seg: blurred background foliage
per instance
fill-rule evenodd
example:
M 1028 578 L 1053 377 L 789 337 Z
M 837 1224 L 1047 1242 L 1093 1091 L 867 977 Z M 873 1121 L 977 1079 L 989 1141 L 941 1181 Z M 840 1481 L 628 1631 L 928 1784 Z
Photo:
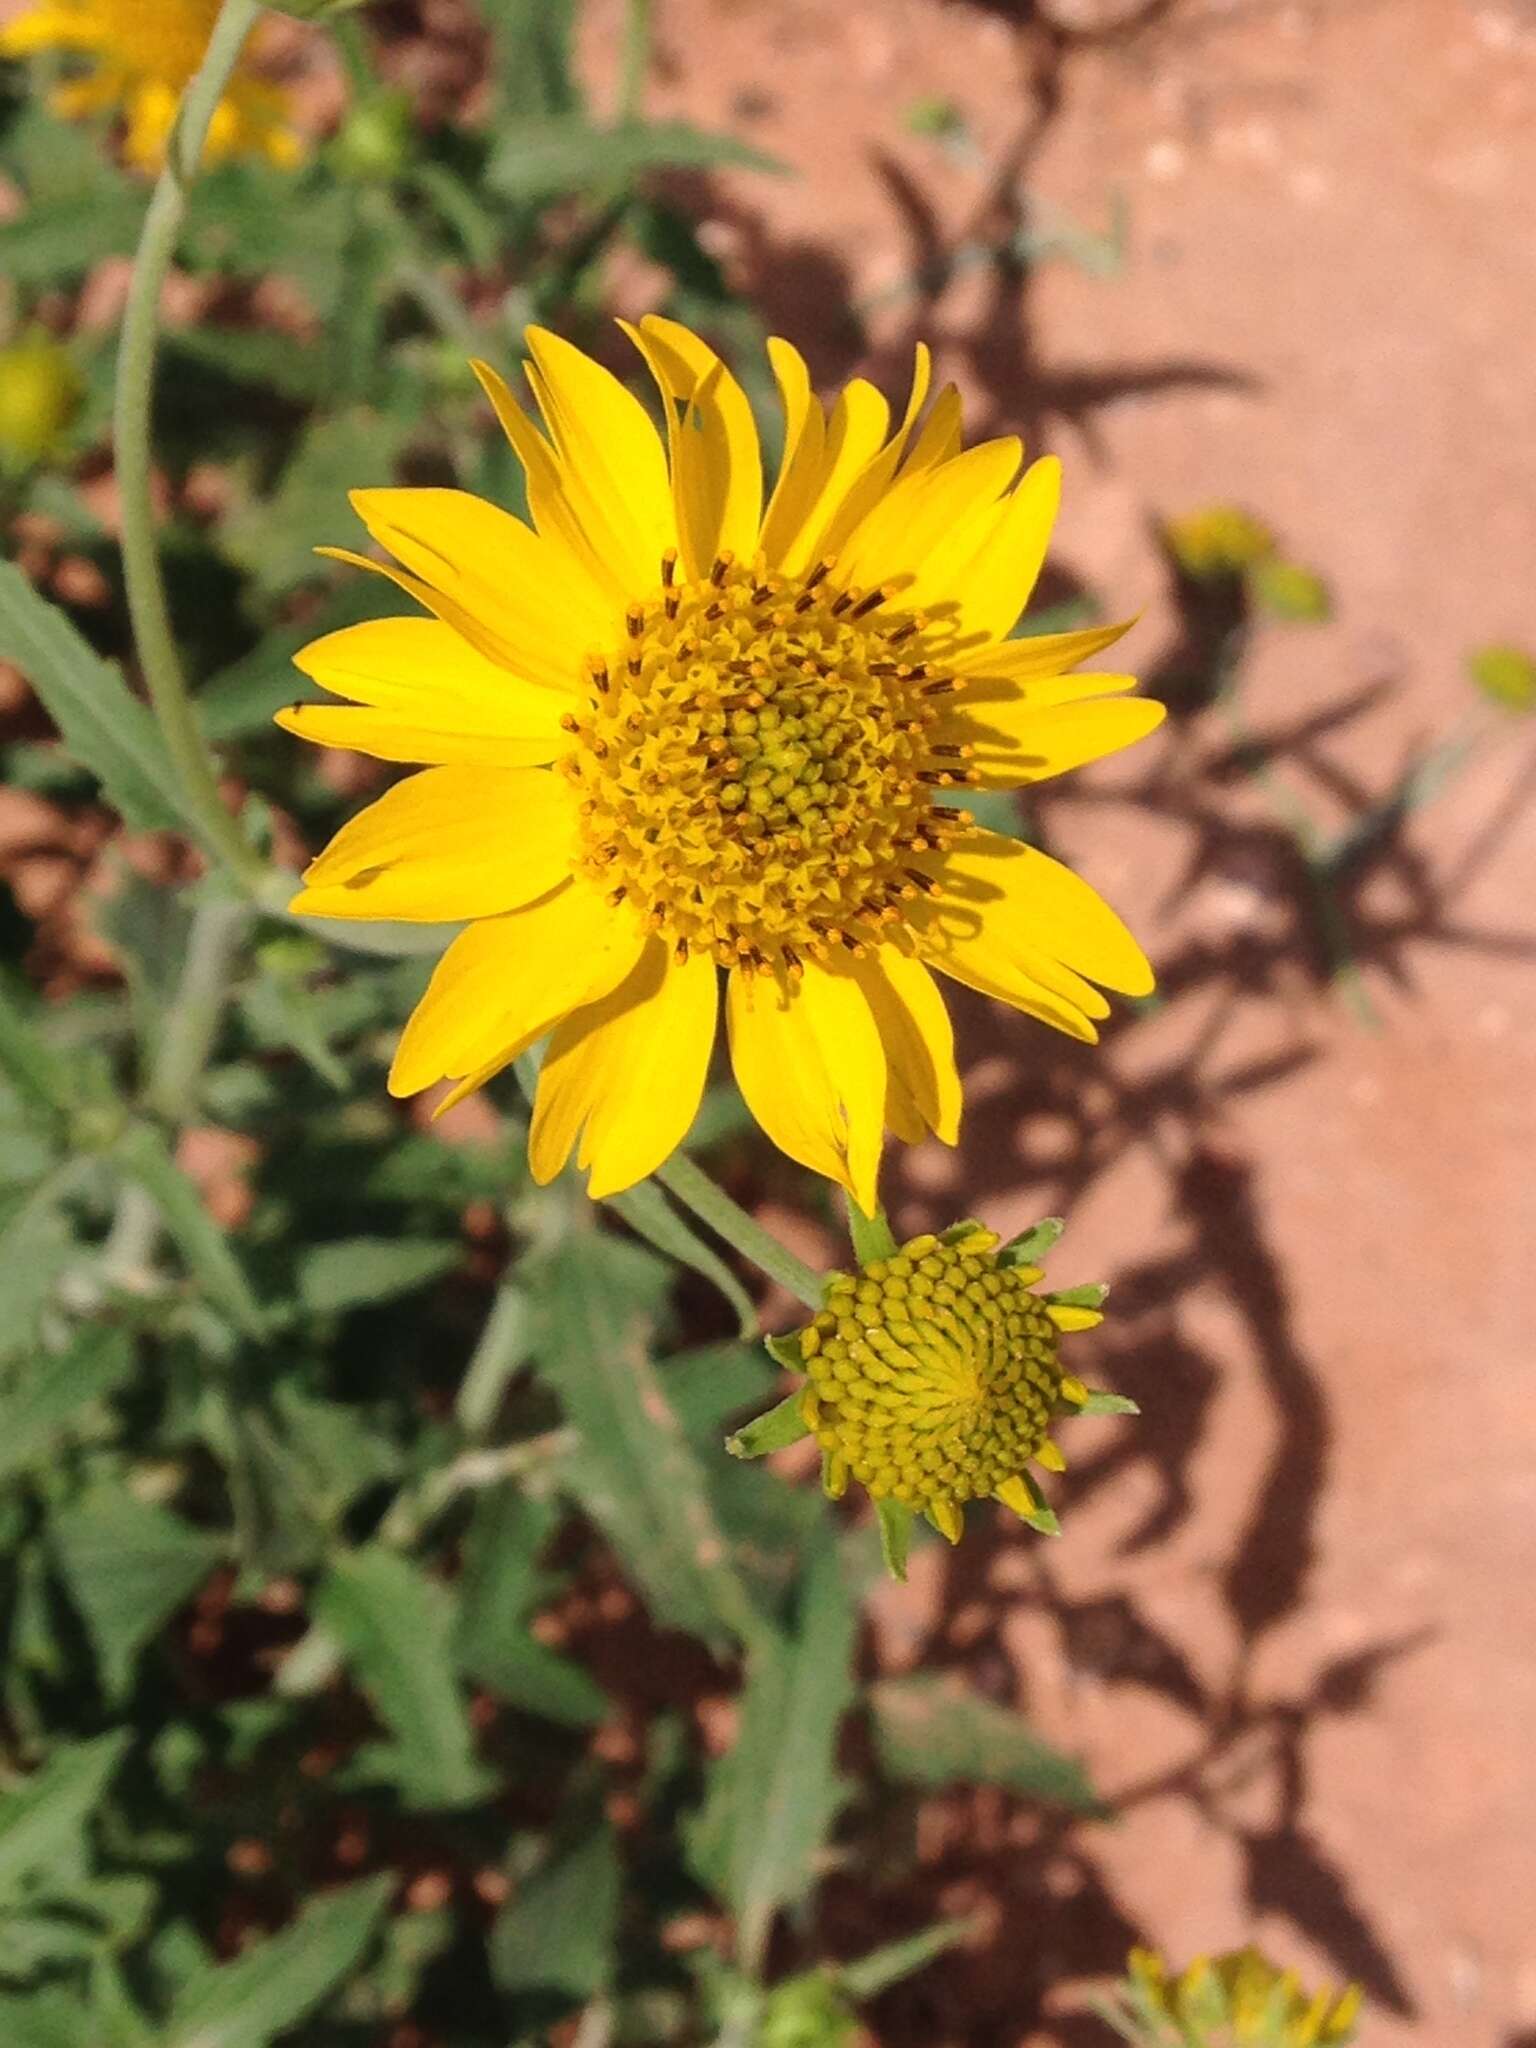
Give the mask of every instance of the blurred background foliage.
M 102 128 L 59 126 L 13 66 L 0 113 L 11 206 L 0 228 L 0 512 L 17 565 L 0 572 L 0 653 L 27 675 L 56 729 L 6 746 L 6 780 L 68 806 L 106 806 L 126 826 L 113 885 L 88 911 L 116 970 L 54 1005 L 21 972 L 33 934 L 15 903 L 0 902 L 0 2005 L 6 2048 L 258 2048 L 269 2042 L 480 2048 L 553 2041 L 838 2048 L 880 1997 L 969 1933 L 903 1905 L 924 1792 L 982 1783 L 1090 1839 L 1112 1816 L 1081 1769 L 1005 1707 L 924 1673 L 864 1681 L 857 1613 L 880 1560 L 872 1530 L 721 1452 L 729 1428 L 776 1389 L 742 1274 L 651 1187 L 600 1214 L 570 1182 L 537 1196 L 527 1182 L 515 1088 L 492 1141 L 446 1144 L 384 1095 L 392 1041 L 430 966 L 411 939 L 351 933 L 348 953 L 233 899 L 186 854 L 160 738 L 135 694 L 108 487 L 113 323 L 81 305 L 133 248 L 147 195 Z M 158 444 L 170 593 L 206 734 L 223 749 L 250 824 L 289 866 L 368 786 L 273 732 L 271 712 L 309 690 L 289 659 L 303 641 L 398 601 L 374 579 L 338 576 L 313 548 L 348 538 L 347 484 L 456 484 L 520 509 L 520 478 L 467 372 L 472 352 L 510 367 L 532 319 L 607 351 L 614 267 L 642 264 L 651 306 L 700 327 L 766 399 L 760 321 L 732 292 L 668 173 L 780 168 L 732 137 L 646 116 L 647 6 L 631 5 L 613 105 L 589 105 L 570 61 L 575 0 L 482 0 L 484 75 L 474 118 L 427 120 L 377 73 L 371 38 L 408 31 L 403 11 L 335 23 L 349 107 L 299 171 L 225 163 L 198 184 L 164 348 Z M 1303 623 L 1327 614 L 1326 586 L 1244 511 L 1215 506 L 1167 529 L 1186 642 L 1157 684 L 1176 709 L 1236 708 L 1244 638 L 1256 610 Z M 1331 972 L 1350 968 L 1338 893 L 1383 830 L 1436 789 L 1483 731 L 1481 707 L 1390 787 L 1345 843 L 1325 843 L 1279 785 L 1273 802 L 1303 852 Z M 691 1141 L 727 1184 L 803 1204 L 824 1198 L 762 1152 L 725 1089 L 714 1092 Z M 884 1942 L 832 1946 L 818 1904 L 829 1878 L 889 1904 Z M 956 252 L 955 262 L 1114 261 L 1112 238 L 1068 232 Z M 1488 648 L 1470 666 L 1495 711 L 1529 709 L 1536 681 L 1520 649 Z M 966 148 L 949 109 L 915 103 L 913 131 Z M 1097 615 L 1081 593 L 1030 628 Z M 207 1167 L 209 1130 L 239 1170 Z M 1005 804 L 987 822 L 1036 831 Z

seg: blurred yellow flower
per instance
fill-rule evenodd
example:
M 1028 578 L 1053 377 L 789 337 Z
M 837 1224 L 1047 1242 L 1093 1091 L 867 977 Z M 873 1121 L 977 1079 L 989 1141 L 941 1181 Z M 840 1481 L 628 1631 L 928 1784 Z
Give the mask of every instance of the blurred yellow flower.
M 1059 1336 L 1101 1322 L 1098 1310 L 1036 1294 L 1040 1266 L 999 1262 L 995 1234 L 969 1223 L 941 1236 L 925 1235 L 908 1241 L 893 1256 L 829 1278 L 825 1308 L 799 1335 L 800 1367 L 811 1381 L 800 1399 L 801 1414 L 823 1451 L 823 1484 L 835 1498 L 856 1478 L 877 1502 L 894 1501 L 925 1515 L 952 1544 L 961 1539 L 965 1502 L 992 1495 L 1033 1525 L 1054 1525 L 1025 1468 L 1031 1460 L 1054 1472 L 1066 1465 L 1049 1432 L 1057 1416 L 1078 1412 L 1094 1397 L 1059 1361 Z
M 1353 2040 L 1361 2004 L 1360 1988 L 1352 1985 L 1340 1994 L 1326 1988 L 1310 1995 L 1301 1988 L 1295 1972 L 1281 1972 L 1257 1949 L 1251 1946 L 1210 1959 L 1200 1958 L 1172 1980 L 1160 1955 L 1134 1948 L 1128 1960 L 1136 2006 L 1176 2027 L 1180 2041 L 1216 2048 L 1216 2044 L 1253 2044 L 1253 2048 L 1323 2048 Z
M 295 910 L 329 917 L 471 921 L 447 951 L 398 1048 L 390 1088 L 407 1095 L 448 1076 L 459 1099 L 552 1029 L 529 1139 L 535 1177 L 548 1181 L 577 1144 L 594 1196 L 625 1188 L 657 1167 L 684 1136 L 702 1098 L 723 967 L 733 1068 L 749 1107 L 781 1148 L 873 1209 L 882 1131 L 955 1140 L 961 1104 L 949 1023 L 930 966 L 1089 1041 L 1109 1006 L 1093 982 L 1136 996 L 1153 986 L 1143 952 L 1094 891 L 1046 854 L 981 828 L 949 799 L 968 788 L 1013 788 L 1078 766 L 1149 733 L 1163 709 L 1125 696 L 1131 676 L 1064 672 L 1117 639 L 1123 626 L 1008 641 L 1043 560 L 1059 493 L 1059 464 L 1045 458 L 1020 474 L 1021 443 L 1007 436 L 962 452 L 959 398 L 944 390 L 919 431 L 930 366 L 920 349 L 910 404 L 893 434 L 886 400 L 859 380 L 825 413 L 793 348 L 769 343 L 786 415 L 785 455 L 765 511 L 759 438 L 744 391 L 717 356 L 686 328 L 654 316 L 629 332 L 659 386 L 670 458 L 643 407 L 609 372 L 554 334 L 531 329 L 529 377 L 548 430 L 541 433 L 493 370 L 476 368 L 527 475 L 532 527 L 467 493 L 436 489 L 366 490 L 351 502 L 399 567 L 332 551 L 391 579 L 435 616 L 367 622 L 313 643 L 297 664 L 349 706 L 295 705 L 279 722 L 312 741 L 429 765 L 349 822 L 308 870 Z
M 220 7 L 215 0 L 37 0 L 0 29 L 0 56 L 18 58 L 55 50 L 84 60 L 82 73 L 53 88 L 48 104 L 62 118 L 77 119 L 109 110 L 124 117 L 123 156 L 137 168 L 153 172 L 161 166 L 182 93 L 199 67 Z M 206 162 L 252 154 L 284 167 L 296 163 L 304 152 L 290 122 L 288 96 L 278 87 L 242 69 L 236 73 L 214 113 L 205 150 Z
M 24 467 L 47 456 L 58 446 L 79 409 L 84 393 L 84 379 L 69 354 L 46 334 L 36 334 L 0 349 L 0 466 Z
M 1267 559 L 1275 550 L 1276 542 L 1272 531 L 1239 506 L 1218 503 L 1166 520 L 1163 529 L 1165 543 L 1181 570 L 1196 580 L 1225 575 L 1238 575 Z

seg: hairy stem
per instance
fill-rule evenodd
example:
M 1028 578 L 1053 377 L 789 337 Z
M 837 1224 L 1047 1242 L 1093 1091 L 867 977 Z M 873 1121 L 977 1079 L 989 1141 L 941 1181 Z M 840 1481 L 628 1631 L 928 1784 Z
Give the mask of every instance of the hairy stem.
M 678 1151 L 652 1176 L 719 1236 L 809 1308 L 819 1309 L 825 1304 L 822 1278 L 753 1218 L 691 1160 Z
M 224 0 L 201 67 L 187 88 L 161 173 L 144 220 L 119 344 L 114 411 L 115 466 L 120 496 L 124 576 L 135 645 L 145 683 L 177 775 L 183 804 L 203 843 L 249 886 L 260 880 L 264 865 L 223 802 L 214 764 L 196 720 L 175 641 L 157 549 L 151 491 L 151 426 L 160 300 L 212 116 L 259 9 L 253 0 Z

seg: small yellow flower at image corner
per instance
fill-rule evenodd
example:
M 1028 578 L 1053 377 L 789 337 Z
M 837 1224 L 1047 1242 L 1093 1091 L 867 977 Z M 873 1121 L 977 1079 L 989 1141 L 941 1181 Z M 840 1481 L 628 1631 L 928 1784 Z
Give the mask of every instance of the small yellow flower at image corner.
M 1194 2048 L 1299 2048 L 1338 2048 L 1354 2039 L 1363 1999 L 1359 1985 L 1307 1992 L 1294 1971 L 1283 1971 L 1252 1945 L 1210 1958 L 1198 1958 L 1178 1975 L 1171 1975 L 1160 1954 L 1133 1948 L 1128 1958 L 1129 2007 L 1140 2018 L 1172 2030 L 1150 2040 L 1169 2039 Z
M 962 1104 L 950 1024 L 933 969 L 1089 1043 L 1110 1007 L 1102 989 L 1139 998 L 1154 981 L 1141 947 L 1092 888 L 1045 852 L 977 826 L 966 791 L 1019 789 L 1139 741 L 1164 717 L 1124 673 L 1070 671 L 1120 638 L 1124 624 L 1010 639 L 1043 563 L 1061 487 L 1054 458 L 1023 466 L 1021 441 L 1007 434 L 965 449 L 958 393 L 930 394 L 930 355 L 920 347 L 904 415 L 860 379 L 825 409 L 791 345 L 768 343 L 786 423 L 784 458 L 767 494 L 757 428 L 743 388 L 715 352 L 684 326 L 652 315 L 625 331 L 654 379 L 666 436 L 618 377 L 553 332 L 529 329 L 527 372 L 542 428 L 488 364 L 475 370 L 526 474 L 531 525 L 468 492 L 429 488 L 360 489 L 351 504 L 392 563 L 342 549 L 324 551 L 398 585 L 426 615 L 368 621 L 316 640 L 296 665 L 342 704 L 295 703 L 277 721 L 306 740 L 424 766 L 353 818 L 310 865 L 292 910 L 317 917 L 461 923 L 401 1039 L 389 1085 L 401 1097 L 449 1080 L 446 1109 L 551 1032 L 530 1124 L 531 1169 L 547 1183 L 575 1152 L 594 1197 L 624 1190 L 663 1163 L 694 1121 L 716 1037 L 722 970 L 731 1061 L 749 1110 L 784 1153 L 842 1185 L 870 1215 L 884 1134 L 956 1142 Z
M 809 1382 L 728 1440 L 733 1456 L 756 1457 L 812 1434 L 822 1453 L 822 1487 L 836 1499 L 856 1480 L 876 1503 L 887 1566 L 904 1578 L 912 1522 L 920 1513 L 952 1544 L 960 1542 L 966 1503 L 991 1496 L 1042 1533 L 1058 1534 L 1058 1524 L 1028 1466 L 1060 1473 L 1067 1463 L 1050 1432 L 1063 1416 L 1138 1412 L 1126 1398 L 1091 1390 L 1061 1361 L 1060 1338 L 1099 1325 L 1106 1288 L 1097 1285 L 1055 1293 L 1039 1293 L 1040 1259 L 1061 1234 L 1060 1220 L 1048 1219 L 1006 1246 L 974 1219 L 906 1241 L 890 1255 L 827 1277 L 824 1309 L 796 1333 L 767 1340 L 772 1356 Z
M 112 112 L 123 119 L 123 159 L 138 171 L 159 171 L 183 92 L 201 64 L 219 9 L 218 0 L 36 0 L 0 27 L 0 56 L 18 59 L 52 51 L 78 61 L 79 71 L 51 89 L 48 105 L 58 117 L 73 120 Z M 204 153 L 209 165 L 235 157 L 256 157 L 284 169 L 299 163 L 306 149 L 291 121 L 289 97 L 282 87 L 260 76 L 244 58 L 214 112 Z

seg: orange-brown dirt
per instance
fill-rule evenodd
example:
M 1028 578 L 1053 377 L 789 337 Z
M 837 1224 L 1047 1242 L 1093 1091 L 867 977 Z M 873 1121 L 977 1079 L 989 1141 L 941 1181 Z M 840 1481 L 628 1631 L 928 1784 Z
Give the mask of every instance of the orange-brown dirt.
M 1345 900 L 1374 1026 L 1325 983 L 1300 871 L 1219 710 L 1204 710 L 1041 807 L 1051 840 L 1126 909 L 1162 964 L 1164 1006 L 1083 1050 L 975 1004 L 963 1019 L 971 1104 L 963 1153 L 914 1156 L 894 1208 L 904 1229 L 972 1210 L 1006 1231 L 1045 1211 L 1073 1219 L 1056 1263 L 1069 1280 L 1113 1276 L 1115 1315 L 1078 1353 L 1144 1404 L 1140 1423 L 1077 1429 L 1060 1544 L 1001 1529 L 947 1557 L 930 1548 L 874 1611 L 879 1654 L 1021 1702 L 1050 1736 L 1082 1751 L 1126 1818 L 1061 1845 L 984 1800 L 942 1801 L 924 1824 L 932 1904 L 982 1907 L 987 1933 L 882 2007 L 881 2038 L 907 2043 L 1103 2042 L 1079 1988 L 1141 1932 L 1178 1958 L 1257 1934 L 1280 1958 L 1367 1984 L 1370 2042 L 1509 2048 L 1536 2038 L 1536 1400 L 1530 1334 L 1536 1311 L 1533 731 L 1497 718 L 1452 787 L 1381 840 Z M 1467 649 L 1496 638 L 1536 645 L 1536 264 L 1536 7 L 1513 0 L 1187 0 L 1116 41 L 1067 48 L 1018 7 L 935 0 L 659 0 L 656 107 L 736 132 L 794 168 L 786 179 L 731 174 L 709 197 L 711 247 L 827 383 L 857 368 L 900 382 L 914 334 L 931 337 L 982 427 L 1024 431 L 1066 458 L 1068 492 L 1054 568 L 1141 619 L 1127 661 L 1164 677 L 1186 658 L 1152 522 L 1209 500 L 1242 501 L 1329 578 L 1337 608 L 1326 627 L 1265 626 L 1245 663 L 1244 712 L 1281 778 L 1332 828 L 1365 810 L 1417 752 L 1468 717 Z M 1103 228 L 1122 194 L 1130 227 L 1121 274 L 1096 278 L 1061 260 L 1022 276 L 977 268 L 934 290 L 941 252 L 1011 222 L 1020 184 L 1041 223 Z M 938 96 L 964 116 L 972 158 L 910 133 L 907 109 Z M 617 7 L 590 14 L 589 68 L 602 86 Z M 882 1908 L 833 1896 L 851 1935 L 877 1932 Z M 869 306 L 867 350 L 844 309 Z

